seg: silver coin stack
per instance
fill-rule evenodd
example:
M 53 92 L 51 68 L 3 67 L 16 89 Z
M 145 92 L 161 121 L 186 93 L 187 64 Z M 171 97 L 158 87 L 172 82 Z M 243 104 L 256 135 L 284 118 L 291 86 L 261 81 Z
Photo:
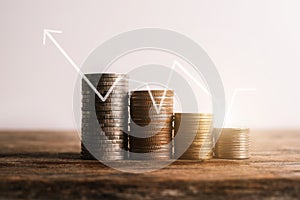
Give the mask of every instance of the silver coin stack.
M 212 126 L 213 118 L 212 114 L 198 113 L 175 113 L 174 118 L 174 136 L 175 156 L 176 158 L 192 160 L 205 160 L 213 158 L 213 149 Z
M 82 79 L 82 121 L 81 144 L 81 157 L 84 159 L 115 160 L 124 159 L 124 153 L 128 148 L 128 141 L 127 137 L 128 129 L 129 101 L 128 94 L 128 75 L 124 74 L 104 73 L 105 74 L 97 73 L 95 74 L 87 74 L 85 75 L 103 97 L 108 97 L 103 101 L 98 97 L 86 82 Z
M 218 143 L 216 143 L 214 152 L 216 158 L 229 159 L 246 159 L 250 157 L 250 140 L 249 135 L 250 129 L 246 128 L 225 128 L 221 129 L 215 129 L 213 130 L 220 133 L 219 139 L 218 137 L 217 142 Z
M 172 150 L 172 124 L 173 106 L 173 102 L 174 92 L 171 90 L 163 91 L 165 90 L 150 90 L 151 94 L 153 98 L 151 98 L 148 90 L 144 91 L 132 91 L 130 98 L 130 131 L 129 142 L 131 155 L 130 159 L 141 160 L 163 160 L 170 159 Z M 155 109 L 154 104 L 159 108 L 160 103 L 163 98 L 163 100 L 159 112 Z M 163 97 L 165 92 L 165 97 Z

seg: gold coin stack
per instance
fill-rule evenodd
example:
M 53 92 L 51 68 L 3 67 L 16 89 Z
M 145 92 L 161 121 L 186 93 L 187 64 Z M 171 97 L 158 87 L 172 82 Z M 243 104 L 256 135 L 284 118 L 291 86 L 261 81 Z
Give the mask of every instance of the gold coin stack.
M 174 92 L 171 90 L 163 91 L 165 90 L 150 90 L 151 96 L 148 90 L 142 90 L 140 91 L 132 91 L 130 98 L 130 127 L 129 146 L 131 154 L 131 159 L 140 160 L 161 160 L 170 159 L 172 148 L 172 124 L 173 106 L 173 102 Z M 157 108 L 156 110 L 154 104 L 156 104 Z
M 101 100 L 84 80 L 82 80 L 82 111 L 81 146 L 81 157 L 84 159 L 113 160 L 117 160 L 124 159 L 124 152 L 127 148 L 128 143 L 126 134 L 128 131 L 128 111 L 129 107 L 128 96 L 129 96 L 128 89 L 128 75 L 124 74 L 105 73 L 105 74 L 98 73 L 96 74 L 87 74 L 85 75 L 103 97 L 110 91 L 105 101 Z
M 220 133 L 220 135 L 215 146 L 215 151 L 214 149 L 215 156 L 216 158 L 231 159 L 246 159 L 250 157 L 250 140 L 249 135 L 250 129 L 246 128 L 225 128 L 221 129 L 214 129 L 214 132 L 216 132 Z
M 175 113 L 174 120 L 174 133 L 175 139 L 174 137 L 175 151 L 175 158 L 185 159 L 192 160 L 205 160 L 213 158 L 213 149 L 212 128 L 213 114 L 195 113 Z

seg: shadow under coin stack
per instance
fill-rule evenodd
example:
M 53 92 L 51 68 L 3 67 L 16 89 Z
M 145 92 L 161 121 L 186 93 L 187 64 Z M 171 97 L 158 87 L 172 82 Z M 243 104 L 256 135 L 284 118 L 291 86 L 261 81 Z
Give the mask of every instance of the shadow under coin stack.
M 213 118 L 212 114 L 190 113 L 175 113 L 174 120 L 174 130 L 175 158 L 197 160 L 205 160 L 213 158 L 213 147 L 212 128 L 212 124 Z
M 215 146 L 215 158 L 232 159 L 246 159 L 250 157 L 250 152 L 249 154 L 250 146 L 250 141 L 249 134 L 250 130 L 247 128 L 225 128 L 221 129 L 214 129 L 214 133 L 216 131 L 220 133 L 220 135 Z
M 125 136 L 128 131 L 128 111 L 129 107 L 128 102 L 128 75 L 122 74 L 101 74 L 86 74 L 86 76 L 97 89 L 100 94 L 104 97 L 108 94 L 106 101 L 102 101 L 94 92 L 84 80 L 82 80 L 82 130 L 81 155 L 83 159 L 93 159 L 95 158 L 101 160 L 115 160 L 124 159 L 124 150 L 127 150 L 128 141 Z
M 171 90 L 167 90 L 163 100 L 165 90 L 150 90 L 154 101 L 156 105 L 158 110 L 155 109 L 154 105 L 148 90 L 142 91 L 132 91 L 130 98 L 130 125 L 129 146 L 131 154 L 131 159 L 140 160 L 163 160 L 170 159 L 172 150 L 172 124 L 173 106 L 173 102 L 174 92 Z M 160 104 L 162 99 L 163 101 L 160 108 Z

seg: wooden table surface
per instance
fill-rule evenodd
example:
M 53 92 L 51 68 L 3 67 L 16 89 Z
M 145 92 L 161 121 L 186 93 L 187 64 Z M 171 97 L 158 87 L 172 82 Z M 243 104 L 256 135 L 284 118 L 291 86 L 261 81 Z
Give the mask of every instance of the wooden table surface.
M 234 198 L 253 199 L 300 199 L 300 131 L 252 131 L 252 157 L 247 160 L 228 160 L 214 159 L 204 162 L 191 161 L 185 160 L 177 161 L 165 168 L 153 172 L 138 174 L 120 172 L 105 166 L 97 161 L 81 160 L 79 156 L 80 148 L 79 136 L 74 132 L 13 132 L 1 131 L 0 136 L 0 199 L 59 199 L 63 198 L 74 199 L 115 199 L 119 198 L 126 199 L 172 199 L 176 198 L 187 199 L 230 199 Z M 127 161 L 118 161 L 122 164 Z

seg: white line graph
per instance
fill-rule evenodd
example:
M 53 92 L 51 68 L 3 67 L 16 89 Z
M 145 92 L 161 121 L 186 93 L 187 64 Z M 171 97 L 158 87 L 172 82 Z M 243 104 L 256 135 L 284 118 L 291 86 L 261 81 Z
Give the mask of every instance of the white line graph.
M 122 79 L 122 77 L 118 78 L 113 84 L 105 95 L 104 97 L 100 94 L 94 86 L 84 74 L 81 70 L 66 52 L 58 43 L 54 38 L 51 33 L 62 33 L 62 31 L 58 30 L 44 29 L 43 36 L 43 43 L 45 46 L 46 42 L 46 38 L 48 37 L 54 44 L 63 55 L 69 62 L 73 67 L 85 81 L 89 86 L 95 93 L 103 102 L 106 101 L 109 96 L 117 83 Z M 198 86 L 208 95 L 211 95 L 207 88 L 185 69 L 178 61 L 174 60 L 171 69 L 165 88 L 163 96 L 159 104 L 160 105 L 157 105 L 148 84 L 140 81 L 129 79 L 128 80 L 140 83 L 146 85 L 148 91 L 154 107 L 155 107 L 156 112 L 159 114 L 162 108 L 163 103 L 166 95 L 167 90 L 176 66 L 177 67 L 183 72 Z M 236 88 L 233 93 L 230 103 L 227 110 L 225 120 L 229 117 L 230 117 L 232 108 L 236 97 L 238 93 L 245 92 L 251 92 L 256 91 L 256 88 Z
M 46 38 L 48 37 L 54 44 L 58 49 L 70 63 L 74 68 L 90 87 L 95 93 L 103 102 L 106 101 L 106 100 L 114 88 L 117 83 L 122 79 L 121 77 L 117 78 L 117 79 L 113 84 L 105 95 L 104 97 L 101 95 L 89 80 L 80 69 L 76 64 L 65 51 L 58 43 L 51 34 L 52 33 L 62 33 L 62 31 L 56 30 L 44 29 L 43 36 L 43 42 L 44 46 L 46 43 Z
M 201 82 L 200 82 L 192 75 L 177 61 L 175 59 L 173 62 L 173 66 L 175 70 L 175 66 L 177 66 L 192 80 L 199 86 L 201 90 L 203 90 L 206 94 L 210 96 L 211 95 L 210 93 L 205 86 L 203 86 Z
M 111 93 L 115 86 L 122 78 L 118 78 L 113 84 L 108 91 L 104 97 L 100 94 L 94 86 L 84 74 L 76 64 L 66 52 L 58 43 L 54 38 L 51 33 L 62 33 L 62 31 L 58 30 L 44 29 L 43 36 L 43 43 L 45 46 L 46 42 L 46 38 L 48 37 L 54 44 L 63 55 L 69 62 L 73 67 L 85 81 L 94 92 L 103 102 L 107 100 L 107 99 Z M 185 69 L 178 61 L 174 60 L 171 69 L 164 92 L 163 96 L 158 107 L 157 105 L 152 94 L 148 84 L 145 84 L 149 93 L 151 99 L 157 113 L 158 114 L 160 113 L 165 98 L 169 83 L 170 83 L 172 76 L 176 66 L 178 67 L 192 80 L 207 94 L 210 95 L 209 91 L 207 90 L 205 86 L 204 86 Z

